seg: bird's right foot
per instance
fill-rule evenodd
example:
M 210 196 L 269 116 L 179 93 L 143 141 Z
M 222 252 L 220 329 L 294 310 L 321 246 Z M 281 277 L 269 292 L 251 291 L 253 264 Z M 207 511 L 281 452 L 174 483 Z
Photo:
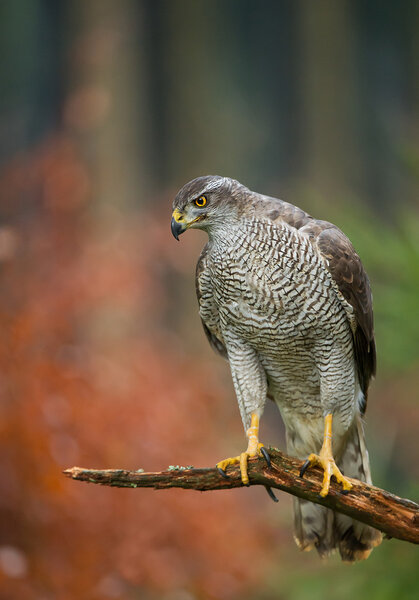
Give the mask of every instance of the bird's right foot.
M 243 485 L 249 485 L 248 468 L 248 459 L 260 455 L 264 457 L 269 467 L 271 466 L 270 457 L 263 444 L 259 442 L 258 438 L 259 428 L 259 417 L 254 412 L 251 417 L 251 426 L 247 431 L 248 443 L 248 447 L 246 451 L 235 457 L 225 459 L 217 463 L 216 466 L 219 472 L 224 478 L 228 478 L 226 470 L 229 465 L 240 464 L 241 478 Z

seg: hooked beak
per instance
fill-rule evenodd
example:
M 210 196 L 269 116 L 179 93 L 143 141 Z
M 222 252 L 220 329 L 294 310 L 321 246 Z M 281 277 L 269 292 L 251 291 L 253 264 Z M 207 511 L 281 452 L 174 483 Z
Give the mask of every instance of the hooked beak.
M 171 230 L 173 235 L 175 239 L 179 241 L 179 235 L 181 234 L 195 223 L 202 220 L 204 217 L 204 215 L 200 215 L 190 221 L 186 221 L 184 215 L 177 209 L 175 209 L 172 214 L 171 226 Z
M 182 222 L 176 221 L 174 217 L 172 217 L 171 222 L 171 231 L 176 240 L 179 241 L 179 235 L 183 233 L 184 232 L 186 228 Z
M 179 240 L 179 235 L 183 233 L 187 229 L 187 225 L 183 216 L 181 212 L 177 209 L 175 209 L 172 215 L 171 226 L 171 230 L 173 235 L 178 242 Z

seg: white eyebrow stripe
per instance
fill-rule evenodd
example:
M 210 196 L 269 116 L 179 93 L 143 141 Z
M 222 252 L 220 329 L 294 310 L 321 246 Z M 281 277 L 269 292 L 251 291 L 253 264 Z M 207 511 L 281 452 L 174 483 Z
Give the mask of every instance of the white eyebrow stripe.
M 223 185 L 226 179 L 224 176 L 223 178 L 217 179 L 211 182 L 207 185 L 203 191 L 203 192 L 207 192 L 215 189 Z

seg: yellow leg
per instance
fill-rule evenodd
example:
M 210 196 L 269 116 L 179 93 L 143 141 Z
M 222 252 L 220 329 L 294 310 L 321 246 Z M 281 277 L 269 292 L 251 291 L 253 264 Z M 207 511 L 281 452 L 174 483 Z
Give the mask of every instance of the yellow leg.
M 251 425 L 247 431 L 248 445 L 247 450 L 238 456 L 226 459 L 217 463 L 216 467 L 218 468 L 223 476 L 226 476 L 225 470 L 229 465 L 240 464 L 241 477 L 243 485 L 248 485 L 249 481 L 247 469 L 248 458 L 261 454 L 261 448 L 263 448 L 263 444 L 259 442 L 259 418 L 257 414 L 252 413 L 251 418 Z M 264 457 L 265 455 L 266 451 L 264 451 Z
M 304 464 L 300 472 L 300 476 L 302 477 L 307 468 L 316 465 L 321 467 L 324 471 L 323 483 L 320 495 L 323 497 L 327 496 L 330 488 L 330 480 L 333 475 L 337 481 L 342 484 L 343 490 L 348 491 L 353 487 L 349 480 L 345 478 L 337 466 L 333 457 L 332 450 L 332 414 L 328 414 L 325 418 L 324 441 L 319 455 L 314 454 L 310 454 L 307 460 Z

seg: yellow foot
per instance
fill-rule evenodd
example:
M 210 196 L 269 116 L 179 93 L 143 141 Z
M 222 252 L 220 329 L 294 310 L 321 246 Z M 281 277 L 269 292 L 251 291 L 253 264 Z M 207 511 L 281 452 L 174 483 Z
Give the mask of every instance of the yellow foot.
M 325 423 L 323 444 L 319 455 L 314 454 L 310 454 L 308 458 L 303 465 L 300 471 L 300 477 L 302 477 L 307 469 L 311 466 L 317 465 L 324 469 L 324 475 L 322 488 L 319 496 L 326 497 L 329 491 L 331 477 L 334 476 L 337 481 L 342 484 L 344 492 L 348 492 L 352 487 L 352 485 L 347 478 L 345 478 L 337 466 L 333 457 L 332 450 L 332 414 L 330 413 L 325 416 Z
M 320 455 L 310 454 L 308 458 L 303 465 L 300 471 L 300 477 L 302 477 L 308 468 L 316 465 L 321 467 L 324 471 L 323 484 L 320 492 L 320 496 L 324 497 L 328 495 L 330 486 L 331 477 L 334 476 L 337 481 L 342 484 L 343 490 L 346 492 L 352 488 L 352 485 L 348 479 L 344 477 L 335 462 L 332 455 L 322 450 Z
M 269 467 L 271 466 L 269 454 L 267 452 L 262 443 L 258 443 L 256 448 L 249 450 L 249 448 L 238 456 L 225 459 L 216 464 L 217 469 L 224 478 L 228 478 L 226 471 L 226 469 L 229 465 L 240 464 L 241 478 L 244 485 L 249 485 L 248 468 L 247 470 L 248 463 L 248 459 L 259 455 L 263 455 Z

